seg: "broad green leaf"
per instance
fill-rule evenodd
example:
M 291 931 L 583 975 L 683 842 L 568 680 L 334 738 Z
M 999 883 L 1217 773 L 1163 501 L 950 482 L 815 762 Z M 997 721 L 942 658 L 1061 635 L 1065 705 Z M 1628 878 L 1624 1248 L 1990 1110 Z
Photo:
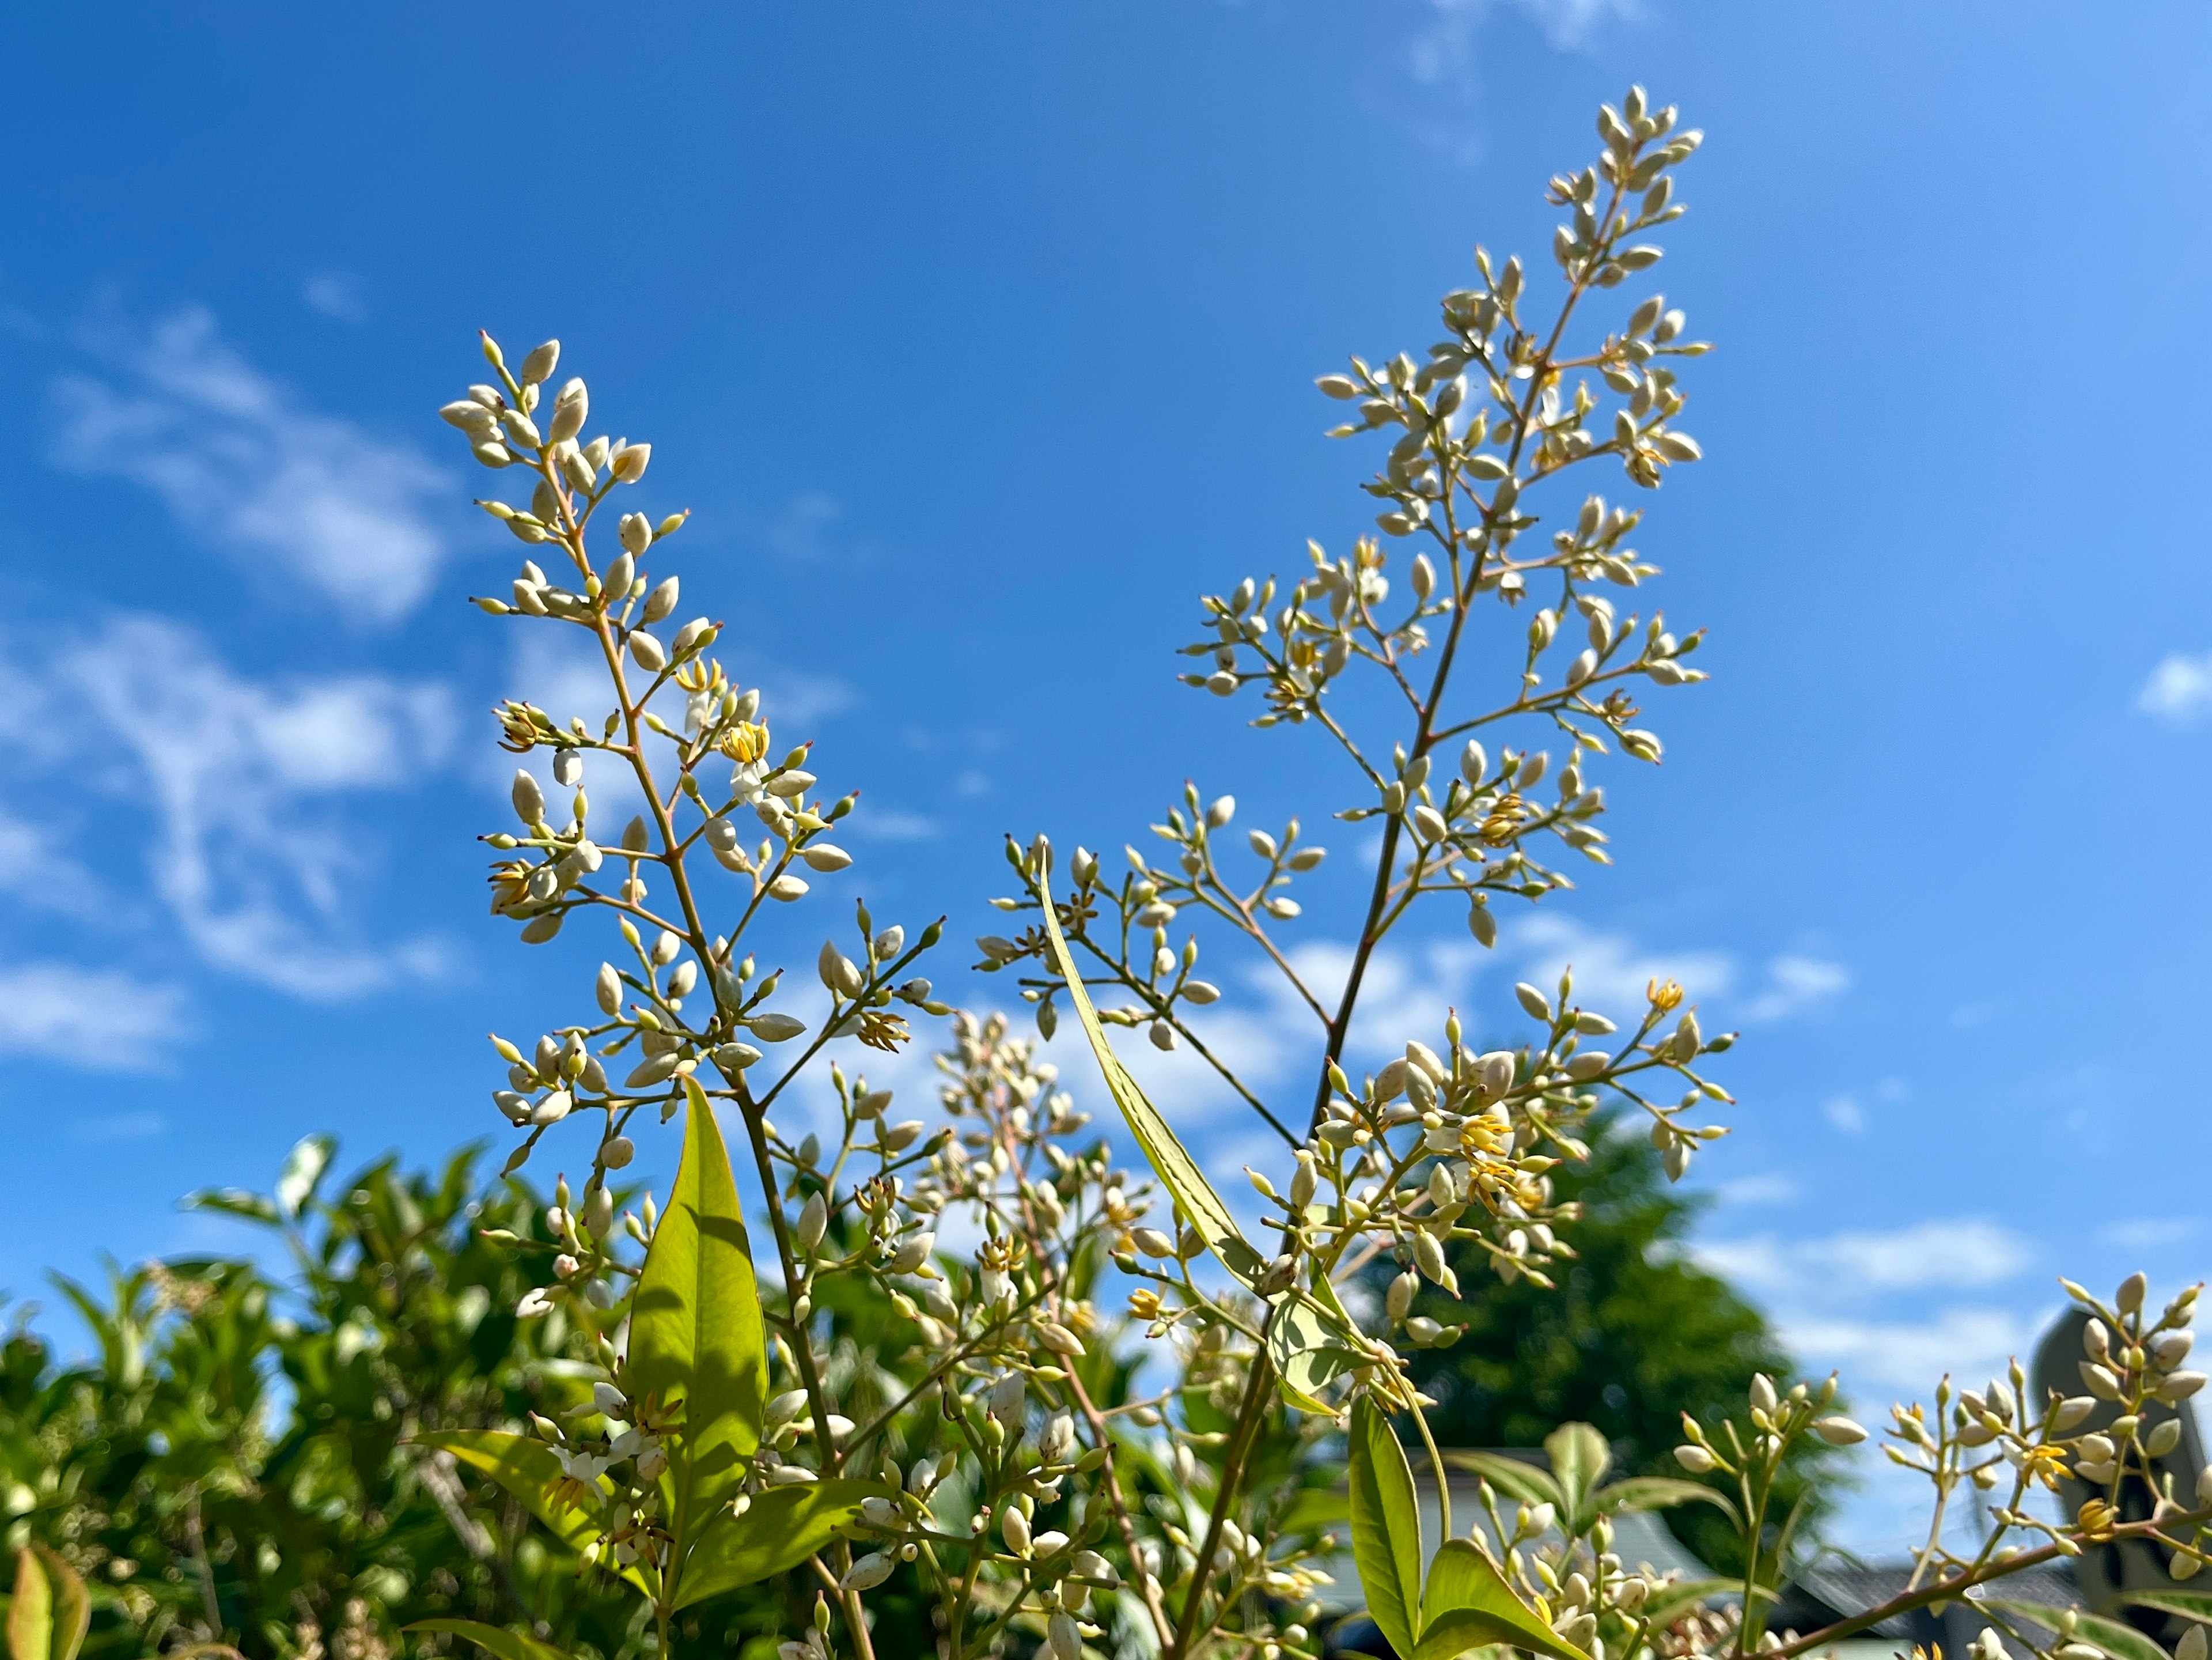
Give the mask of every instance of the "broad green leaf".
M 1668 1627 L 1693 1608 L 1718 1595 L 1741 1595 L 1743 1583 L 1740 1578 L 1712 1578 L 1674 1582 L 1651 1593 L 1641 1613 L 1655 1631 Z M 1775 1595 L 1770 1587 L 1758 1588 L 1762 1599 L 1771 1601 Z
M 1570 1423 L 1557 1429 L 1544 1439 L 1543 1447 L 1549 1457 L 1553 1477 L 1560 1494 L 1562 1520 L 1571 1522 L 1578 1532 L 1593 1518 L 1585 1515 L 1588 1497 L 1611 1464 L 1610 1451 L 1602 1435 L 1589 1424 Z
M 1349 1454 L 1351 1510 L 1353 1554 L 1370 1616 L 1399 1656 L 1412 1656 L 1420 1608 L 1422 1555 L 1419 1512 L 1410 1466 L 1389 1422 L 1364 1395 L 1352 1407 Z
M 275 1198 L 281 1214 L 287 1221 L 297 1219 L 326 1170 L 337 1146 L 335 1139 L 324 1134 L 307 1136 L 295 1145 L 286 1159 L 275 1188 Z
M 672 1194 L 652 1239 L 634 1300 L 629 1337 L 628 1379 L 632 1395 L 683 1403 L 684 1431 L 668 1447 L 678 1554 L 737 1490 L 747 1459 L 759 1446 L 767 1382 L 765 1338 L 758 1291 L 730 1160 L 713 1110 L 698 1085 L 684 1079 L 689 1108 L 685 1140 Z
M 434 1619 L 412 1623 L 403 1629 L 408 1632 L 442 1633 L 462 1637 L 478 1645 L 501 1660 L 569 1660 L 563 1651 L 535 1639 L 507 1629 L 475 1621 L 453 1619 Z
M 20 1549 L 7 1629 L 10 1660 L 74 1660 L 89 1625 L 89 1599 L 82 1578 L 59 1556 L 41 1545 Z
M 2137 1592 L 2123 1596 L 2119 1600 L 2124 1602 L 2142 1606 L 2212 1625 L 2212 1592 L 2157 1590 Z
M 1347 1495 L 1322 1487 L 1310 1487 L 1299 1492 L 1279 1520 L 1279 1526 L 1285 1533 L 1312 1535 L 1346 1523 L 1349 1518 L 1349 1503 Z
M 1607 1514 L 1660 1510 L 1687 1503 L 1704 1502 L 1716 1505 L 1734 1520 L 1736 1508 L 1725 1494 L 1705 1484 L 1682 1479 L 1660 1476 L 1630 1477 L 1600 1489 L 1592 1498 L 1595 1510 Z
M 2121 1621 L 2085 1611 L 2078 1611 L 2072 1640 L 2094 1647 L 2116 1660 L 2166 1660 L 2166 1651 L 2151 1638 Z M 1988 1606 L 2026 1618 L 2055 1631 L 2066 1610 L 2053 1605 L 2021 1600 L 1990 1597 L 1982 1599 Z M 2145 1601 L 2141 1595 L 2131 1600 Z
M 877 1483 L 848 1480 L 830 1480 L 775 1488 L 757 1495 L 743 1517 L 732 1517 L 726 1506 L 704 1528 L 686 1561 L 674 1606 L 680 1609 L 733 1588 L 754 1583 L 793 1568 L 825 1547 L 840 1531 L 850 1526 L 868 1497 L 891 1497 L 891 1489 Z
M 1058 921 L 1048 885 L 1042 879 L 1038 886 L 1055 967 L 1065 983 L 1108 1086 L 1147 1158 L 1170 1191 L 1178 1208 L 1230 1273 L 1250 1289 L 1266 1267 L 1264 1259 L 1243 1237 L 1224 1202 L 1210 1185 L 1202 1171 L 1115 1055 L 1085 988 Z
M 601 1535 L 598 1517 L 586 1510 L 555 1504 L 550 1495 L 564 1472 L 550 1445 L 526 1436 L 497 1431 L 423 1432 L 412 1438 L 416 1444 L 447 1452 L 458 1462 L 480 1472 L 517 1499 L 568 1548 L 580 1552 Z M 650 1596 L 656 1593 L 650 1570 L 632 1566 L 621 1576 Z M 612 1491 L 602 1477 L 601 1492 Z
M 1564 1660 L 1589 1660 L 1583 1651 L 1557 1636 L 1536 1611 L 1522 1600 L 1488 1558 L 1467 1540 L 1445 1541 L 1433 1560 L 1421 1600 L 1422 1626 L 1411 1660 L 1454 1660 L 1468 1650 L 1492 1644 L 1508 1644 Z
M 1564 1509 L 1559 1487 L 1547 1472 L 1529 1463 L 1498 1454 L 1478 1451 L 1445 1450 L 1442 1455 L 1447 1465 L 1480 1475 L 1511 1499 L 1528 1504 L 1552 1504 L 1556 1511 Z

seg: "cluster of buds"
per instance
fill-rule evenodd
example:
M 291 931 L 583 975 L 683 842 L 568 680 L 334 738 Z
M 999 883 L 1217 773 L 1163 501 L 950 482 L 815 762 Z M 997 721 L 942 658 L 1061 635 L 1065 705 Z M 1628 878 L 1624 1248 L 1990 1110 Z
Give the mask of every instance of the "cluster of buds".
M 1865 1441 L 1869 1432 L 1853 1420 L 1829 1410 L 1836 1400 L 1839 1382 L 1834 1374 L 1817 1384 L 1798 1383 L 1782 1393 L 1764 1373 L 1755 1375 L 1747 1392 L 1747 1430 L 1741 1430 L 1732 1419 L 1722 1426 L 1726 1447 L 1716 1444 L 1695 1419 L 1685 1413 L 1682 1422 L 1688 1439 L 1674 1450 L 1678 1463 L 1695 1475 L 1718 1470 L 1732 1475 L 1749 1475 L 1771 1481 L 1793 1441 L 1808 1433 L 1829 1446 L 1847 1447 Z
M 619 1384 L 619 1365 L 605 1353 L 617 1381 L 598 1381 L 589 1400 L 564 1414 L 574 1426 L 581 1420 L 600 1420 L 598 1435 L 565 1428 L 555 1419 L 533 1412 L 528 1418 L 532 1432 L 552 1447 L 562 1473 L 547 1498 L 556 1508 L 582 1511 L 596 1519 L 597 1534 L 582 1546 L 579 1566 L 582 1572 L 602 1565 L 620 1570 L 641 1564 L 660 1570 L 672 1540 L 661 1507 L 660 1478 L 668 1465 L 666 1440 L 675 1425 L 655 1401 L 632 1401 Z

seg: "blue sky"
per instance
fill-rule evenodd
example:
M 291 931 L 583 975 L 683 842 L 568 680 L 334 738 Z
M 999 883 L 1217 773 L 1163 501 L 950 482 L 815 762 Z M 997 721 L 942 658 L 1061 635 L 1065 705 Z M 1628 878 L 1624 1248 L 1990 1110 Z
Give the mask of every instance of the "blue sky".
M 1717 1196 L 1701 1243 L 1869 1405 L 2023 1347 L 2055 1303 L 2053 1277 L 2194 1279 L 2208 1259 L 2197 1025 L 2212 988 L 2199 848 L 2212 712 L 2212 597 L 2185 415 L 2207 292 L 2205 20 L 2198 8 L 1398 0 L 805 8 L 537 9 L 528 29 L 453 8 L 48 8 L 18 30 L 0 262 L 0 1095 L 18 1201 L 0 1212 L 0 1286 L 219 1241 L 172 1203 L 195 1185 L 262 1181 L 307 1129 L 424 1158 L 495 1128 L 486 1028 L 532 1034 L 580 1001 L 595 945 L 526 952 L 483 915 L 477 834 L 505 818 L 489 702 L 561 672 L 462 602 L 513 575 L 514 544 L 465 504 L 484 481 L 431 411 L 472 377 L 478 325 L 519 348 L 554 333 L 616 429 L 656 442 L 650 504 L 694 508 L 678 568 L 787 736 L 817 735 L 824 779 L 866 791 L 833 903 L 781 921 L 797 965 L 861 891 L 879 915 L 986 932 L 1004 830 L 1118 847 L 1195 779 L 1263 824 L 1347 800 L 1319 751 L 1174 684 L 1195 599 L 1362 532 L 1370 454 L 1327 441 L 1313 375 L 1434 338 L 1435 296 L 1470 279 L 1473 243 L 1544 256 L 1543 179 L 1588 157 L 1594 106 L 1640 80 L 1711 137 L 1686 172 L 1662 287 L 1719 350 L 1687 376 L 1705 463 L 1671 477 L 1639 534 L 1674 623 L 1710 625 L 1711 684 L 1658 701 L 1668 764 L 1611 780 L 1617 862 L 1476 957 L 1452 913 L 1411 933 L 1387 966 L 1390 1007 L 1504 1019 L 1512 979 L 1568 958 L 1599 989 L 1674 970 L 1745 1041 L 1728 1062 L 1738 1129 L 1695 1172 Z M 1317 960 L 1349 931 L 1357 842 L 1346 833 L 1297 930 Z M 1223 1018 L 1265 1067 L 1282 1017 L 1229 968 Z M 1161 1084 L 1225 1160 L 1245 1132 L 1171 1073 Z M 1003 998 L 953 951 L 938 976 L 957 1001 Z

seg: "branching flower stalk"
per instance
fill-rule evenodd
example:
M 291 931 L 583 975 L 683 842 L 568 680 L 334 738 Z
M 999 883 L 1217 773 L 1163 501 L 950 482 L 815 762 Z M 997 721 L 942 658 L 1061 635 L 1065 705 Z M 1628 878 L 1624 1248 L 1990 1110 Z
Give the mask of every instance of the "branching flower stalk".
M 588 1008 L 524 1044 L 497 1038 L 514 1173 L 567 1123 L 588 1126 L 589 1172 L 548 1213 L 556 1278 L 517 1311 L 567 1310 L 595 1335 L 591 1399 L 519 1432 L 425 1433 L 421 1441 L 521 1498 L 590 1573 L 632 1588 L 664 1656 L 701 1600 L 770 1579 L 814 1598 L 781 1660 L 872 1657 L 869 1595 L 897 1578 L 945 1660 L 1011 1651 L 1311 1660 L 1343 1541 L 1328 1495 L 1348 1473 L 1352 1551 L 1370 1613 L 1407 1660 L 1499 1645 L 1561 1660 L 1797 1652 L 2050 1559 L 2119 1538 L 2155 1540 L 2183 1578 L 2205 1561 L 2212 1493 L 2173 1495 L 2171 1411 L 2203 1381 L 2184 1369 L 2193 1291 L 2147 1325 L 2140 1279 L 2093 1310 L 2083 1396 L 2032 1406 L 2024 1377 L 1895 1414 L 1889 1452 L 1932 1481 L 1936 1511 L 1910 1587 L 1888 1608 L 1804 1638 L 1766 1629 L 1801 1541 L 1775 1496 L 1793 1445 L 1863 1439 L 1826 1383 L 1753 1386 L 1745 1425 L 1688 1426 L 1681 1479 L 1601 1482 L 1609 1454 L 1587 1426 L 1559 1432 L 1548 1474 L 1439 1447 L 1407 1359 L 1465 1331 L 1414 1310 L 1425 1284 L 1459 1299 L 1465 1265 L 1547 1286 L 1579 1219 L 1549 1172 L 1587 1156 L 1595 1114 L 1626 1103 L 1674 1179 L 1723 1131 L 1700 1107 L 1732 1099 L 1709 1067 L 1729 1046 L 1668 979 L 1620 1018 L 1577 1001 L 1573 976 L 1515 988 L 1525 1034 L 1485 1048 L 1456 1013 L 1375 1050 L 1358 1021 L 1376 954 L 1424 901 L 1448 896 L 1486 949 L 1507 898 L 1539 902 L 1572 886 L 1567 854 L 1608 865 L 1604 768 L 1662 757 L 1637 699 L 1705 678 L 1689 663 L 1703 639 L 1626 607 L 1660 572 L 1629 544 L 1642 514 L 1585 492 L 1550 508 L 1570 470 L 1617 464 L 1636 489 L 1697 459 L 1677 370 L 1705 350 L 1656 293 L 1592 313 L 1662 258 L 1650 235 L 1680 216 L 1674 177 L 1699 141 L 1638 89 L 1600 113 L 1598 158 L 1552 181 L 1557 294 L 1540 307 L 1522 262 L 1476 251 L 1479 285 L 1447 295 L 1437 344 L 1320 380 L 1389 451 L 1370 482 L 1379 535 L 1205 600 L 1192 687 L 1261 701 L 1255 727 L 1317 730 L 1346 768 L 1342 823 L 1376 822 L 1376 858 L 1341 987 L 1321 985 L 1296 945 L 1297 885 L 1325 859 L 1297 818 L 1229 841 L 1237 804 L 1188 785 L 1117 877 L 1079 846 L 1057 896 L 1052 845 L 1007 842 L 1018 932 L 979 940 L 983 971 L 1012 971 L 1046 1040 L 1072 1012 L 1152 1173 L 1124 1171 L 1057 1070 L 998 1015 L 956 1014 L 918 970 L 942 927 L 881 926 L 864 902 L 813 957 L 827 1010 L 797 1007 L 766 921 L 854 863 L 830 836 L 858 802 L 818 791 L 811 742 L 778 750 L 763 701 L 711 656 L 721 626 L 703 615 L 678 626 L 679 579 L 647 574 L 685 515 L 618 512 L 611 555 L 590 539 L 602 508 L 646 478 L 650 447 L 586 434 L 590 398 L 549 341 L 514 368 L 487 337 L 494 379 L 441 411 L 520 499 L 483 504 L 533 551 L 492 615 L 586 632 L 605 677 L 605 707 L 578 714 L 510 700 L 498 710 L 520 829 L 491 834 L 493 909 L 533 945 L 605 911 L 623 946 L 593 976 Z M 1267 1230 L 1255 1244 L 1113 1051 L 1109 1032 L 1141 1032 L 1160 1050 L 1186 1046 L 1286 1145 L 1277 1168 L 1249 1172 Z M 1202 931 L 1280 977 L 1315 1040 L 1286 1098 L 1243 1078 L 1206 1031 L 1221 987 L 1199 976 Z M 1729 1608 L 1620 1559 L 1613 1517 L 1680 1502 L 1716 1504 L 1737 1523 L 1747 1566 Z M 948 1020 L 933 1124 L 859 1073 L 866 1050 L 900 1053 L 916 1019 Z M 616 1212 L 637 1124 L 684 1116 L 684 1153 L 667 1202 Z M 771 1287 L 759 1285 L 720 1122 L 732 1113 L 775 1249 Z M 1951 1507 L 2010 1481 L 1978 1555 L 1944 1547 Z M 637 810 L 604 846 L 581 780 L 596 756 Z M 1427 1554 L 1397 1420 L 1408 1427 L 1436 1483 L 1444 1537 Z M 2142 1660 L 2073 1613 L 2039 1655 Z M 1340 694 L 1355 673 L 1383 686 L 1395 726 L 1373 732 Z M 2076 1480 L 2100 1484 L 2067 1522 L 2038 1519 L 2028 1500 Z M 1480 1515 L 1454 1517 L 1446 1467 L 1475 1461 Z M 1097 1304 L 1108 1267 L 1128 1280 L 1126 1324 Z M 2123 1514 L 2130 1481 L 2156 1494 L 2152 1515 Z M 491 1629 L 446 1620 L 426 1628 L 499 1645 Z

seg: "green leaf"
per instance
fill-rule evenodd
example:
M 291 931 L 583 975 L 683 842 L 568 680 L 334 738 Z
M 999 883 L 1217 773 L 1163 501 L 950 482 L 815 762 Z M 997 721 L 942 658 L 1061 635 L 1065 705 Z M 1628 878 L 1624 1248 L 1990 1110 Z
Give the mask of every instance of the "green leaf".
M 276 1206 L 269 1197 L 240 1189 L 204 1189 L 188 1195 L 179 1203 L 182 1209 L 216 1212 L 266 1225 L 275 1225 L 279 1219 Z
M 1413 1656 L 1421 1599 L 1421 1542 L 1418 1508 L 1410 1467 L 1389 1422 L 1364 1395 L 1353 1404 L 1349 1460 L 1353 1554 L 1370 1616 L 1399 1656 Z
M 462 1637 L 478 1645 L 501 1660 L 569 1660 L 563 1651 L 535 1639 L 500 1627 L 476 1621 L 452 1619 L 434 1619 L 412 1623 L 403 1629 L 408 1632 L 443 1633 Z
M 851 1525 L 868 1497 L 891 1497 L 891 1490 L 878 1483 L 849 1480 L 829 1480 L 770 1489 L 757 1495 L 742 1517 L 732 1517 L 725 1506 L 703 1529 L 686 1561 L 675 1607 L 687 1607 L 733 1588 L 752 1584 L 793 1568 L 825 1547 L 838 1532 Z
M 1279 1520 L 1278 1525 L 1284 1533 L 1313 1535 L 1349 1523 L 1349 1502 L 1346 1494 L 1322 1487 L 1310 1487 L 1299 1492 Z
M 1712 1578 L 1680 1581 L 1665 1586 L 1651 1594 L 1640 1614 L 1656 1632 L 1670 1626 L 1684 1614 L 1716 1596 L 1741 1593 L 1743 1581 L 1739 1578 Z M 1775 1595 L 1771 1588 L 1760 1587 L 1757 1591 L 1762 1599 L 1771 1601 Z
M 1334 1419 L 1339 1411 L 1320 1398 L 1320 1392 L 1330 1383 L 1373 1362 L 1329 1282 L 1321 1278 L 1310 1295 L 1293 1290 L 1279 1299 L 1267 1331 L 1269 1352 L 1284 1398 L 1302 1412 Z
M 1516 1594 L 1491 1560 L 1467 1540 L 1445 1541 L 1433 1562 L 1421 1600 L 1423 1622 L 1419 1640 L 1411 1651 L 1412 1660 L 1454 1660 L 1471 1648 L 1506 1643 L 1563 1660 L 1589 1660 L 1583 1651 L 1556 1636 L 1540 1615 Z
M 1552 1474 L 1561 1499 L 1561 1520 L 1573 1523 L 1577 1533 L 1593 1518 L 1584 1516 L 1588 1497 L 1611 1464 L 1610 1450 L 1601 1433 L 1585 1423 L 1570 1423 L 1558 1428 L 1544 1439 L 1543 1446 L 1550 1459 Z
M 730 1160 L 713 1109 L 695 1080 L 684 1079 L 689 1108 L 684 1146 L 668 1204 L 653 1234 L 632 1305 L 627 1363 L 632 1395 L 683 1403 L 684 1428 L 668 1447 L 678 1560 L 715 1511 L 734 1495 L 748 1458 L 759 1446 L 767 1379 L 765 1338 L 759 1294 Z
M 2079 1610 L 2072 1640 L 2096 1648 L 2115 1660 L 2166 1660 L 2166 1651 L 2152 1639 L 2119 1620 Z M 1988 1597 L 1983 1600 L 1988 1606 L 2021 1616 L 2056 1631 L 2066 1609 L 2053 1605 L 2021 1600 Z M 2130 1601 L 2146 1601 L 2140 1594 Z
M 1488 1452 L 1446 1450 L 1442 1456 L 1448 1465 L 1480 1475 L 1508 1497 L 1524 1504 L 1552 1504 L 1556 1511 L 1564 1509 L 1559 1487 L 1546 1471 L 1522 1461 Z
M 1598 1490 L 1593 1496 L 1594 1509 L 1606 1514 L 1660 1510 L 1687 1503 L 1705 1502 L 1719 1507 L 1733 1522 L 1736 1508 L 1725 1494 L 1712 1487 L 1695 1481 L 1662 1476 L 1630 1477 Z
M 2155 1590 L 2122 1595 L 2121 1602 L 2147 1607 L 2204 1623 L 2212 1624 L 2212 1592 Z
M 599 1517 L 589 1511 L 553 1503 L 550 1491 L 564 1474 L 558 1458 L 550 1445 L 526 1436 L 497 1431 L 424 1432 L 413 1438 L 414 1444 L 447 1452 L 458 1462 L 478 1471 L 520 1501 L 566 1548 L 579 1552 L 601 1535 Z M 657 1593 L 649 1570 L 632 1566 L 621 1575 L 650 1596 Z M 600 1491 L 610 1492 L 612 1488 L 601 1478 Z
M 1106 1083 L 1146 1158 L 1172 1195 L 1180 1212 L 1233 1276 L 1252 1289 L 1266 1266 L 1265 1261 L 1242 1235 L 1227 1207 L 1207 1181 L 1200 1168 L 1115 1055 L 1085 988 L 1058 921 L 1048 885 L 1041 877 L 1038 886 L 1055 967 L 1064 981 Z
M 74 1660 L 88 1629 L 89 1599 L 82 1578 L 59 1556 L 42 1545 L 33 1545 L 18 1550 L 16 1575 L 7 1627 L 10 1660 Z
M 307 1136 L 295 1145 L 286 1159 L 275 1188 L 275 1198 L 279 1212 L 286 1220 L 296 1219 L 327 1169 L 337 1146 L 335 1139 L 324 1134 Z

